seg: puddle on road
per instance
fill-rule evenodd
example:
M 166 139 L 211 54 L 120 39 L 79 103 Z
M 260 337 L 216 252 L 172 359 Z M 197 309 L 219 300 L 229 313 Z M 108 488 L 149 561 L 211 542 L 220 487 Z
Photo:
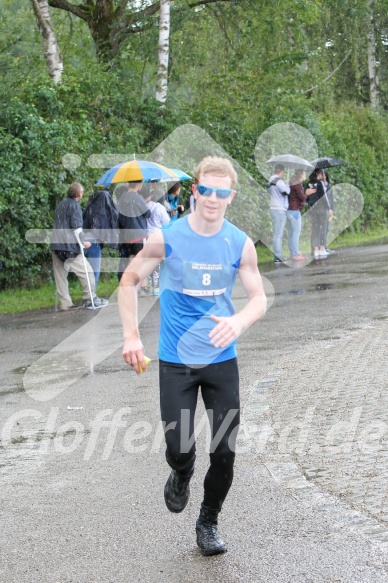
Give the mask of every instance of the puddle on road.
M 28 428 L 21 429 L 17 428 L 13 429 L 13 435 L 5 445 L 0 445 L 0 471 L 2 483 L 14 483 L 19 481 L 32 472 L 37 470 L 45 464 L 47 457 L 48 443 L 52 443 L 57 437 L 60 437 L 62 446 L 66 448 L 68 439 L 72 440 L 79 435 L 85 436 L 91 434 L 91 429 L 85 428 L 81 432 L 79 428 L 70 428 L 65 431 L 53 432 L 48 432 L 46 426 L 47 420 L 42 420 L 31 424 Z
M 313 285 L 313 290 L 316 291 L 324 291 L 328 290 L 335 289 L 335 285 L 331 283 L 319 283 L 321 284 L 317 284 Z
M 302 289 L 300 290 L 291 290 L 275 292 L 275 296 L 281 296 L 300 295 L 304 295 L 307 293 L 306 290 Z
M 10 387 L 2 391 L 0 391 L 0 397 L 4 397 L 5 396 L 22 392 L 24 392 L 24 388 L 22 384 L 21 384 L 11 387 Z
M 305 288 L 291 290 L 279 291 L 275 291 L 275 296 L 303 295 L 304 295 L 310 292 L 316 292 L 332 290 L 337 290 L 352 288 L 360 284 L 351 281 L 347 282 L 339 282 L 333 283 L 325 282 L 312 285 L 308 286 Z
M 11 370 L 10 372 L 16 374 L 24 374 L 28 367 L 29 366 L 22 366 Z

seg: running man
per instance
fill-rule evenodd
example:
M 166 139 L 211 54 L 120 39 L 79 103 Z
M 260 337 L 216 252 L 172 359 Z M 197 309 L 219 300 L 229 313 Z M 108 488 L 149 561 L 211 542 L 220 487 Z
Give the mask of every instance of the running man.
M 264 314 L 266 309 L 266 300 L 253 243 L 246 235 L 224 218 L 227 207 L 234 198 L 237 175 L 230 161 L 224 158 L 206 157 L 198 164 L 192 189 L 196 211 L 154 233 L 123 274 L 119 290 L 119 302 L 124 331 L 123 358 L 139 374 L 139 365 L 145 370 L 144 352 L 138 331 L 136 286 L 161 262 L 160 285 L 161 324 L 158 350 L 161 415 L 165 430 L 166 447 L 166 459 L 172 469 L 164 489 L 165 503 L 171 512 L 180 513 L 187 504 L 190 492 L 189 483 L 194 471 L 195 445 L 190 438 L 194 432 L 194 418 L 199 387 L 206 408 L 211 428 L 210 465 L 204 481 L 204 496 L 196 526 L 197 543 L 203 556 L 226 552 L 227 548 L 217 532 L 217 518 L 232 482 L 236 440 L 239 424 L 239 377 L 235 346 L 237 337 Z M 248 297 L 246 305 L 236 314 L 230 297 L 237 273 Z

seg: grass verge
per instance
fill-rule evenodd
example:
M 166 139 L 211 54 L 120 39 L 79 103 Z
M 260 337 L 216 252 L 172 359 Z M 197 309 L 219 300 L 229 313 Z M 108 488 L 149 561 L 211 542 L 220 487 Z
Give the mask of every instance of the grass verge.
M 388 229 L 376 229 L 364 233 L 346 232 L 337 237 L 330 245 L 330 249 L 338 249 L 348 247 L 367 246 L 369 245 L 388 244 Z M 258 261 L 259 265 L 274 261 L 273 260 L 273 254 L 266 246 L 257 248 Z
M 16 313 L 47 308 L 54 308 L 55 302 L 55 283 L 49 283 L 35 289 L 11 289 L 0 292 L 0 314 Z M 340 249 L 338 248 L 388 243 L 388 229 L 381 229 L 365 232 L 367 233 L 345 233 L 340 236 L 329 246 L 334 249 Z M 109 276 L 105 274 L 101 278 L 98 284 L 98 293 L 99 297 L 109 297 L 117 287 L 117 279 L 116 275 Z M 74 303 L 81 304 L 82 300 L 82 291 L 79 282 L 72 273 L 69 277 L 69 290 Z M 259 247 L 257 250 L 259 265 L 266 263 L 271 262 L 273 258 L 272 252 L 266 247 Z
M 55 283 L 49 283 L 35 289 L 11 289 L 0 292 L 0 314 L 16 313 L 47 308 L 54 309 L 55 303 Z M 99 281 L 97 291 L 99 297 L 109 297 L 118 286 L 117 275 L 107 278 L 102 277 Z M 69 282 L 69 289 L 73 302 L 79 306 L 82 302 L 82 290 L 78 280 Z

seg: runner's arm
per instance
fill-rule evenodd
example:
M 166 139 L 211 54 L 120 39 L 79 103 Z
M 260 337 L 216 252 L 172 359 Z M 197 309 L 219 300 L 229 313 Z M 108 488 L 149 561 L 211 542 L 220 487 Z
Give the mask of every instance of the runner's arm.
M 248 301 L 244 307 L 238 312 L 232 316 L 228 317 L 224 317 L 210 316 L 217 324 L 209 334 L 212 344 L 216 347 L 226 347 L 239 336 L 257 320 L 265 315 L 267 302 L 260 273 L 257 266 L 257 256 L 255 248 L 252 241 L 248 238 L 244 246 L 243 253 L 240 263 L 239 270 L 239 274 L 241 282 L 248 297 Z
M 146 368 L 146 364 L 144 360 L 144 352 L 140 337 L 138 325 L 137 286 L 139 282 L 149 276 L 156 267 L 164 258 L 164 241 L 162 233 L 158 230 L 150 236 L 146 244 L 129 265 L 124 272 L 120 282 L 118 296 L 120 314 L 123 326 L 124 338 L 124 344 L 122 353 L 125 361 L 128 365 L 133 366 L 137 374 L 140 374 L 139 364 L 144 371 Z

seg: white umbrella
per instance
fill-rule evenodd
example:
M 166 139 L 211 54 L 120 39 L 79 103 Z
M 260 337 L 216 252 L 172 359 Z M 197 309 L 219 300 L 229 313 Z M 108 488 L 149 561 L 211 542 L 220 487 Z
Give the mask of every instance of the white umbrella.
M 285 167 L 290 168 L 299 168 L 307 170 L 314 170 L 314 166 L 311 163 L 304 159 L 295 155 L 289 154 L 281 155 L 271 157 L 266 163 L 272 165 L 281 164 Z

